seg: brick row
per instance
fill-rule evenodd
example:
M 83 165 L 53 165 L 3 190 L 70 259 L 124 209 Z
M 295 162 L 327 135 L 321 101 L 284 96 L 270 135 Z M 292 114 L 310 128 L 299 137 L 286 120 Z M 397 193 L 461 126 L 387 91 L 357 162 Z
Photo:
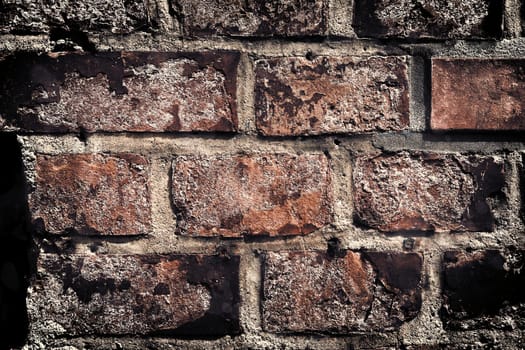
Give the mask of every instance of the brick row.
M 281 236 L 309 234 L 334 222 L 334 186 L 330 160 L 323 154 L 262 153 L 256 154 L 181 155 L 173 158 L 171 170 L 171 201 L 174 215 L 177 219 L 176 231 L 181 235 L 238 237 L 254 235 Z M 354 221 L 356 225 L 384 232 L 428 232 L 493 231 L 496 227 L 495 217 L 508 208 L 505 190 L 508 186 L 505 161 L 501 156 L 480 156 L 436 153 L 416 151 L 397 153 L 362 155 L 355 158 L 352 178 L 353 190 Z M 150 160 L 142 155 L 124 154 L 83 154 L 37 155 L 34 164 L 34 187 L 29 194 L 29 205 L 33 222 L 38 231 L 56 234 L 106 235 L 134 235 L 151 233 Z
M 74 336 L 89 335 L 148 334 L 197 335 L 239 334 L 239 256 L 179 255 L 83 255 L 73 254 L 66 257 L 47 253 L 39 257 L 36 277 L 28 296 L 28 309 L 34 333 Z M 391 331 L 415 318 L 421 310 L 424 280 L 423 269 L 423 256 L 418 253 L 336 250 L 267 252 L 263 254 L 261 308 L 264 331 L 277 333 L 324 332 L 343 334 L 354 332 Z M 524 275 L 522 267 L 525 251 L 515 249 L 510 251 L 486 250 L 468 252 L 446 251 L 442 258 L 443 298 L 440 316 L 446 329 L 525 329 L 519 315 L 523 315 Z
M 274 0 L 262 2 L 253 0 L 232 2 L 223 0 L 174 0 L 169 3 L 169 12 L 165 10 L 154 1 L 77 1 L 55 0 L 43 3 L 27 0 L 15 2 L 6 1 L 0 13 L 0 33 L 54 33 L 58 30 L 67 31 L 127 34 L 137 32 L 148 32 L 171 31 L 189 37 L 239 36 L 244 37 L 295 37 L 328 36 L 330 23 L 345 22 L 352 25 L 358 37 L 395 38 L 447 39 L 451 38 L 482 39 L 502 38 L 503 2 L 498 0 L 438 2 L 428 0 L 416 1 L 356 0 L 353 9 L 353 18 L 342 18 L 330 15 L 328 0 Z M 180 22 L 182 33 L 178 33 L 177 25 L 170 25 L 169 21 Z M 338 6 L 352 6 L 348 4 Z
M 55 133 L 76 132 L 238 132 L 237 91 L 239 52 L 210 51 L 206 52 L 174 52 L 154 53 L 128 52 L 85 54 L 57 54 L 39 55 L 27 53 L 13 54 L 0 60 L 0 129 Z M 255 60 L 254 103 L 254 120 L 258 134 L 266 136 L 290 136 L 332 134 L 359 134 L 373 132 L 400 132 L 410 130 L 410 58 L 403 56 L 319 56 L 315 57 L 281 57 Z M 519 131 L 525 128 L 523 101 L 523 59 L 432 58 L 431 63 L 431 100 L 430 131 Z

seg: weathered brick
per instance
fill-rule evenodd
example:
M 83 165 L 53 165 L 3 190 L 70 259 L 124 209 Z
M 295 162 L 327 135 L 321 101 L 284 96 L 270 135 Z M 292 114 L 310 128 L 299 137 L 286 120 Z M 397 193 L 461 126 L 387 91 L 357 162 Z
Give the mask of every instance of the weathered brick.
M 503 0 L 455 0 L 451 1 L 417 0 L 356 0 L 354 15 L 354 28 L 358 36 L 367 37 L 392 38 L 435 38 L 439 39 L 456 38 L 498 38 L 502 36 Z
M 135 31 L 150 31 L 157 27 L 155 13 L 149 9 L 148 1 L 126 0 L 118 0 L 114 1 L 106 0 L 48 0 L 44 1 L 26 0 L 5 0 L 0 3 L 0 32 L 27 33 L 36 33 L 47 32 L 56 28 L 79 31 L 108 31 L 123 34 Z
M 71 255 L 64 257 L 53 254 L 41 254 L 38 260 L 37 275 L 30 288 L 27 299 L 31 331 L 36 334 L 67 336 L 74 336 L 94 334 L 161 334 L 168 331 L 172 334 L 191 335 L 203 334 L 208 335 L 234 334 L 239 332 L 238 314 L 239 294 L 239 256 L 224 257 L 195 255 Z
M 172 198 L 178 219 L 177 225 L 179 232 L 197 236 L 221 236 L 238 237 L 244 235 L 292 235 L 307 234 L 331 222 L 331 207 L 332 203 L 331 178 L 328 160 L 324 155 L 312 154 L 295 155 L 285 154 L 259 154 L 255 155 L 178 156 L 174 160 L 172 166 Z
M 103 235 L 128 235 L 149 233 L 151 229 L 151 210 L 149 180 L 149 163 L 143 156 L 129 154 L 108 155 L 104 154 L 65 154 L 56 156 L 38 155 L 35 163 L 35 189 L 29 195 L 29 203 L 32 219 L 38 230 L 57 234 L 73 232 L 86 235 L 94 234 Z
M 466 330 L 479 328 L 510 329 L 525 329 L 525 275 L 523 268 L 525 261 L 525 251 L 513 249 L 506 252 L 495 250 L 476 251 L 472 252 L 456 251 L 449 251 L 445 253 L 443 263 L 443 304 L 440 314 L 445 328 L 453 330 Z
M 135 52 L 84 54 L 58 54 L 40 55 L 20 53 L 7 57 L 0 64 L 0 126 L 20 128 L 24 130 L 44 132 L 97 131 L 117 132 L 122 131 L 147 132 L 180 131 L 222 131 L 229 132 L 237 130 L 236 93 L 236 71 L 240 54 L 232 52 L 217 51 L 196 53 L 164 52 L 139 53 Z
M 182 24 L 185 34 L 198 36 L 217 35 L 246 36 L 299 36 L 324 35 L 327 27 L 327 0 L 275 0 L 265 1 L 247 0 L 243 1 L 209 0 L 171 0 L 173 12 L 177 18 L 182 19 Z
M 407 61 L 405 57 L 319 57 L 310 60 L 305 58 L 279 58 L 260 60 L 256 63 L 255 103 L 257 129 L 261 134 L 282 136 L 291 135 L 341 133 L 352 133 L 391 130 L 403 130 L 408 128 L 409 115 Z
M 421 308 L 421 290 L 420 286 L 422 263 L 422 257 L 416 253 L 366 252 L 339 251 L 335 256 L 319 251 L 302 251 L 300 252 L 269 252 L 265 254 L 263 280 L 263 326 L 265 330 L 278 333 L 319 331 L 323 332 L 344 333 L 353 331 L 390 330 L 415 317 Z
M 432 98 L 431 129 L 436 130 L 525 130 L 525 60 L 517 59 L 470 59 L 436 58 L 432 60 Z
M 452 231 L 492 231 L 495 225 L 493 211 L 487 201 L 488 197 L 503 196 L 502 190 L 505 185 L 504 162 L 496 157 L 483 157 L 452 154 L 442 154 L 419 152 L 400 152 L 392 154 L 385 154 L 357 157 L 353 174 L 354 186 L 355 219 L 357 223 L 376 229 L 389 232 L 404 231 L 424 231 L 429 232 Z

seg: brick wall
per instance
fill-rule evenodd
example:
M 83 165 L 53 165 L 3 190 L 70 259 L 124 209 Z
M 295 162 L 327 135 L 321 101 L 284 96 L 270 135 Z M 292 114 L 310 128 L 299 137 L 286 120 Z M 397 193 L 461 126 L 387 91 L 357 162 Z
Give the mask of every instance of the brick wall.
M 0 143 L 3 149 L 0 199 L 3 246 L 0 250 L 0 347 L 36 349 L 517 349 L 525 348 L 525 243 L 522 196 L 525 179 L 525 40 L 522 36 L 522 12 L 519 0 L 448 1 L 324 0 L 249 1 L 204 0 L 84 1 L 4 1 L 0 1 Z

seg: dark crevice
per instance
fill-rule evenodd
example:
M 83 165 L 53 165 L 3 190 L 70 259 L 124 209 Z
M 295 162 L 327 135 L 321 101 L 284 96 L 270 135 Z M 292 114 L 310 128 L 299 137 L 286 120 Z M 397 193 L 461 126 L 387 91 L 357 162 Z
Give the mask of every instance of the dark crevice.
M 0 142 L 2 170 L 0 174 L 0 234 L 2 243 L 0 249 L 0 349 L 8 349 L 21 346 L 25 343 L 28 332 L 28 321 L 25 301 L 28 284 L 28 278 L 30 274 L 30 251 L 31 247 L 28 220 L 28 216 L 21 150 L 14 134 L 0 133 Z

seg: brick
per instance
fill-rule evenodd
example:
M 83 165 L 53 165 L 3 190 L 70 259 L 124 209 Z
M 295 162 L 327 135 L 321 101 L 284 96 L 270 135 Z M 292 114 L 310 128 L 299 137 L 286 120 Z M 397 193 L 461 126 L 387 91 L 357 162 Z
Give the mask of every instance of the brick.
M 287 154 L 260 154 L 254 155 L 179 156 L 174 159 L 172 165 L 172 200 L 178 218 L 177 229 L 182 233 L 197 236 L 214 236 L 239 237 L 243 235 L 294 235 L 307 234 L 331 222 L 332 216 L 331 209 L 332 204 L 331 177 L 328 160 L 324 155 L 312 154 L 293 155 Z
M 499 0 L 458 0 L 448 1 L 418 0 L 356 0 L 354 15 L 354 29 L 359 36 L 364 37 L 391 38 L 411 38 L 444 39 L 455 38 L 462 39 L 489 38 L 498 38 L 502 37 L 503 1 Z
M 373 252 L 356 252 L 343 250 L 334 256 L 325 252 L 317 251 L 283 252 L 269 252 L 265 254 L 263 278 L 263 326 L 265 330 L 278 333 L 297 332 L 318 332 L 345 333 L 355 331 L 382 331 L 395 329 L 418 314 L 421 306 L 421 291 L 420 284 L 422 264 L 422 257 L 415 253 Z
M 118 0 L 114 1 L 104 0 L 48 0 L 44 1 L 26 0 L 4 0 L 0 5 L 0 32 L 25 33 L 45 33 L 57 28 L 76 31 L 105 31 L 122 34 L 130 33 L 136 31 L 150 31 L 157 28 L 155 13 L 148 7 L 148 1 L 126 0 Z
M 360 156 L 356 160 L 353 174 L 354 186 L 355 222 L 361 225 L 387 232 L 414 231 L 418 232 L 467 231 L 493 231 L 495 226 L 493 209 L 488 202 L 488 197 L 504 198 L 502 191 L 506 183 L 504 163 L 500 158 L 462 155 L 404 151 L 399 153 Z
M 4 120 L 2 124 L 24 130 L 44 132 L 119 132 L 123 131 L 144 132 L 182 131 L 229 132 L 237 130 L 236 91 L 236 71 L 240 54 L 232 52 L 216 51 L 196 53 L 168 52 L 153 52 L 149 53 L 131 52 L 84 54 L 57 54 L 41 55 L 21 53 L 10 56 L 0 63 L 0 115 Z
M 512 330 L 517 328 L 525 330 L 525 274 L 522 269 L 525 261 L 525 251 L 512 249 L 507 251 L 488 250 L 468 252 L 460 251 L 449 251 L 444 254 L 443 263 L 443 303 L 440 315 L 446 330 L 466 330 L 484 328 Z
M 255 108 L 257 129 L 261 134 L 277 136 L 340 133 L 353 133 L 377 131 L 395 131 L 408 129 L 409 115 L 407 61 L 406 57 L 324 57 L 320 56 L 310 60 L 301 57 L 265 59 L 256 62 Z
M 239 278 L 239 256 L 224 257 L 197 255 L 80 255 L 74 254 L 64 257 L 53 254 L 41 254 L 38 260 L 36 279 L 32 283 L 27 298 L 31 333 L 38 334 L 60 336 L 148 334 L 197 335 L 201 334 L 214 335 L 235 334 L 239 332 Z
M 149 233 L 151 229 L 151 204 L 149 182 L 149 163 L 143 156 L 128 154 L 109 155 L 105 154 L 65 154 L 56 156 L 38 155 L 35 163 L 35 189 L 29 195 L 29 204 L 33 222 L 38 230 L 55 234 L 76 233 L 83 235 L 132 235 Z
M 525 61 L 520 59 L 474 59 L 434 58 L 432 62 L 432 98 L 431 129 L 439 131 L 460 130 L 525 130 Z
M 238 1 L 214 0 L 172 0 L 172 10 L 176 17 L 182 20 L 182 26 L 185 34 L 197 36 L 222 35 L 235 36 L 253 36 L 257 37 L 270 36 L 301 36 L 324 35 L 327 27 L 327 0 L 272 0 L 263 2 L 254 0 Z

